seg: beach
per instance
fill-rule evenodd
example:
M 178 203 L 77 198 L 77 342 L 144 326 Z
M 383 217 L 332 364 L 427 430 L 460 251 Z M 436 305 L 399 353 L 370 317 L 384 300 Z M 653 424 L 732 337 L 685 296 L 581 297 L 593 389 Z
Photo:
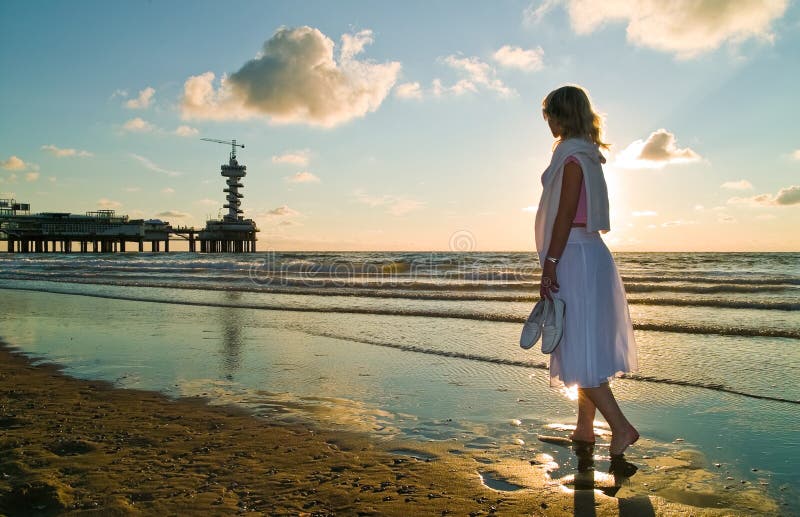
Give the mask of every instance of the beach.
M 424 515 L 571 515 L 582 509 L 601 515 L 676 514 L 690 510 L 698 515 L 727 515 L 723 511 L 691 509 L 656 498 L 618 499 L 587 491 L 588 500 L 576 498 L 550 483 L 545 475 L 546 461 L 542 458 L 505 463 L 496 474 L 520 485 L 512 492 L 492 490 L 481 483 L 472 460 L 453 453 L 439 455 L 441 448 L 405 442 L 376 444 L 365 435 L 302 425 L 276 425 L 230 406 L 209 407 L 203 399 L 171 400 L 155 392 L 114 388 L 110 383 L 74 379 L 63 375 L 55 365 L 32 366 L 28 360 L 3 348 L 0 352 L 0 424 L 3 428 L 0 491 L 0 510 L 8 515 L 98 514 L 108 515 L 165 514 L 229 515 L 235 513 L 278 515 L 407 515 L 412 512 Z M 662 458 L 662 462 L 674 468 L 686 463 Z
M 0 317 L 0 335 L 7 345 L 2 361 L 2 511 L 10 515 L 69 512 L 225 514 L 240 511 L 280 514 L 470 515 L 678 515 L 781 515 L 796 512 L 797 386 L 790 381 L 798 362 L 796 330 L 797 275 L 782 262 L 749 278 L 729 256 L 707 265 L 695 254 L 667 259 L 693 263 L 707 283 L 683 284 L 663 268 L 663 256 L 620 257 L 643 369 L 613 383 L 621 403 L 643 437 L 625 456 L 632 467 L 620 469 L 608 461 L 606 424 L 596 421 L 598 445 L 587 458 L 562 442 L 576 416 L 570 395 L 547 387 L 546 357 L 518 348 L 519 327 L 534 299 L 529 295 L 536 268 L 512 269 L 517 256 L 479 257 L 480 268 L 421 269 L 407 255 L 357 256 L 361 263 L 383 261 L 391 275 L 349 271 L 347 282 L 334 275 L 265 272 L 263 255 L 205 257 L 178 253 L 173 256 L 50 256 L 0 261 L 4 313 Z M 742 375 L 754 345 L 764 353 L 751 375 Z M 333 254 L 315 260 L 341 264 L 343 257 Z

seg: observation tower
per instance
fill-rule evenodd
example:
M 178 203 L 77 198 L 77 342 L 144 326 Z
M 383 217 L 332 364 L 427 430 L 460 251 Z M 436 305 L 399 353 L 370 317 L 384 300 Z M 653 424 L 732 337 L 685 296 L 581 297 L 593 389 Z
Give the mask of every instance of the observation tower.
M 236 140 L 228 141 L 204 138 L 200 140 L 231 145 L 231 150 L 228 164 L 221 165 L 221 174 L 226 180 L 227 187 L 223 189 L 227 202 L 222 206 L 229 211 L 219 220 L 207 220 L 205 229 L 200 232 L 201 252 L 254 252 L 256 239 L 255 233 L 259 231 L 252 219 L 243 219 L 243 211 L 240 207 L 243 194 L 238 191 L 244 187 L 240 180 L 246 175 L 246 166 L 238 163 L 236 156 L 236 147 L 244 149 L 244 145 L 238 144 Z

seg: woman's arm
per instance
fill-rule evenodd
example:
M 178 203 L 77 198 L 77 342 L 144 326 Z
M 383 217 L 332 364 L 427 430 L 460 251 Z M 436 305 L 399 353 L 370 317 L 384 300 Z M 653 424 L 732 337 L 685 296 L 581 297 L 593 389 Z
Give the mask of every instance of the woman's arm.
M 580 194 L 581 183 L 583 176 L 581 168 L 577 163 L 571 162 L 565 165 L 562 177 L 562 185 L 558 209 L 551 235 L 550 245 L 546 256 L 560 258 L 568 239 L 570 228 L 576 212 Z M 559 288 L 556 272 L 556 264 L 546 259 L 542 267 L 542 279 L 540 283 L 540 297 L 552 299 L 550 292 L 558 292 Z

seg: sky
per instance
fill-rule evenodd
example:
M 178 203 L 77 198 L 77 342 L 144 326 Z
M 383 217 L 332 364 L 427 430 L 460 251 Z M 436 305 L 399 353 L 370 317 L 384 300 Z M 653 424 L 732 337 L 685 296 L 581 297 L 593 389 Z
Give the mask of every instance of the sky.
M 0 8 L 0 195 L 31 204 L 32 212 L 73 212 L 110 209 L 133 218 L 154 218 L 197 227 L 222 214 L 224 180 L 218 172 L 230 148 L 200 138 L 240 141 L 239 161 L 247 166 L 242 209 L 260 228 L 258 250 L 427 250 L 534 251 L 534 217 L 554 139 L 541 115 L 541 101 L 549 91 L 566 84 L 582 85 L 605 120 L 605 139 L 612 144 L 605 170 L 611 209 L 611 231 L 602 237 L 612 251 L 800 251 L 800 101 L 800 8 L 796 1 L 637 0 L 361 1 L 177 1 L 4 1 Z

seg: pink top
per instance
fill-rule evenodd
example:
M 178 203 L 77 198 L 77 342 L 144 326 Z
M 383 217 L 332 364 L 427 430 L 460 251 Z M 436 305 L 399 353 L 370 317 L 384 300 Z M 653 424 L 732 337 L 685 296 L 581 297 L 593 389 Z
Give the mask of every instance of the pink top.
M 573 223 L 586 223 L 587 221 L 586 194 L 585 183 L 582 177 L 581 190 Z M 565 165 L 568 163 L 575 163 L 580 166 L 579 161 L 573 156 L 569 156 L 565 161 Z

